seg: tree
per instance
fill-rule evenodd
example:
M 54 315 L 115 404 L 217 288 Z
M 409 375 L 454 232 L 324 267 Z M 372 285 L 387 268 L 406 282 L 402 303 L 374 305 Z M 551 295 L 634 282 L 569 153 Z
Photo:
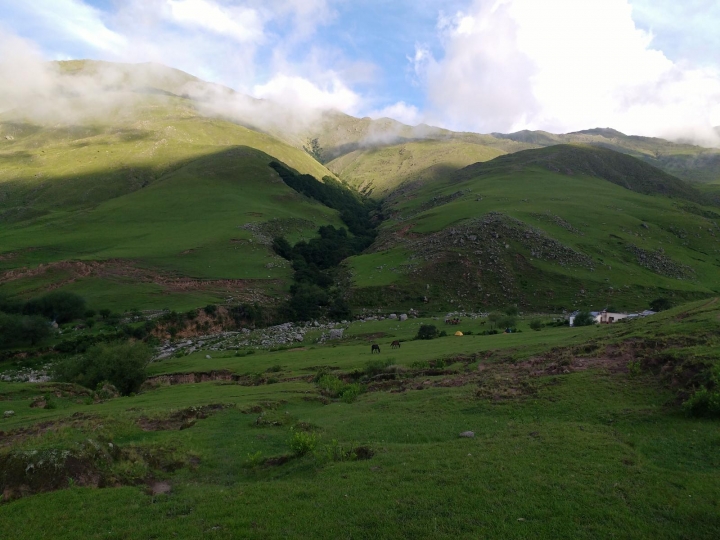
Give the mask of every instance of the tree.
M 517 321 L 516 317 L 509 315 L 504 316 L 497 320 L 497 324 L 499 328 L 511 328 L 515 327 Z
M 152 357 L 152 348 L 141 342 L 126 341 L 122 342 L 96 344 L 89 348 L 85 354 L 58 362 L 55 366 L 55 377 L 60 381 L 76 383 L 91 389 L 96 388 L 99 382 L 110 381 L 124 396 L 137 391 L 146 378 L 146 368 Z
M 420 326 L 417 334 L 416 339 L 427 340 L 435 339 L 438 335 L 438 330 L 436 326 L 432 325 L 424 325 L 424 324 Z
M 303 145 L 303 149 L 310 155 L 319 162 L 323 164 L 323 150 L 319 143 L 318 138 L 308 138 L 305 145 Z
M 25 316 L 14 314 L 0 313 L 0 349 L 24 345 L 35 346 L 50 335 L 50 326 L 47 320 L 39 316 Z
M 108 319 L 111 315 L 112 313 L 110 309 L 105 308 L 99 310 L 99 314 L 103 320 L 104 320 Z
M 29 315 L 41 315 L 49 319 L 53 319 L 59 323 L 69 322 L 83 317 L 86 311 L 84 299 L 76 294 L 62 291 L 55 291 L 36 299 L 31 300 L 26 303 L 23 309 L 24 314 Z
M 491 327 L 494 329 L 498 322 L 503 316 L 503 314 L 498 312 L 493 312 L 488 315 L 488 319 L 491 323 Z
M 667 298 L 661 297 L 650 302 L 650 306 L 651 310 L 658 312 L 667 310 L 671 308 L 672 306 L 671 302 Z
M 595 319 L 590 313 L 586 311 L 582 311 L 575 317 L 573 322 L 573 326 L 589 326 L 595 324 Z

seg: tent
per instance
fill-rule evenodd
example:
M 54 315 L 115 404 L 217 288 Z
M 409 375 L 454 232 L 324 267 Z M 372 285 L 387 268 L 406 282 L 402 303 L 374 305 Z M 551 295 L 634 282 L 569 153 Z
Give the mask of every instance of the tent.
M 453 335 L 457 336 L 461 336 L 465 335 L 460 331 L 458 331 Z

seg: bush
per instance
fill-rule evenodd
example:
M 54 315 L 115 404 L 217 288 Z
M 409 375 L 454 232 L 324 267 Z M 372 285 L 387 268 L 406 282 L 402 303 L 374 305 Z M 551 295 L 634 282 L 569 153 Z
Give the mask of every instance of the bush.
M 419 329 L 417 334 L 416 339 L 426 340 L 430 340 L 438 337 L 438 330 L 436 326 L 432 325 L 421 325 Z
M 514 306 L 509 307 L 505 309 L 505 314 L 509 316 L 513 316 L 513 317 L 517 316 L 519 312 L 518 308 Z
M 504 329 L 511 328 L 515 327 L 517 321 L 515 317 L 511 315 L 507 315 L 502 317 L 497 320 L 497 327 Z
M 544 325 L 540 319 L 533 319 L 530 323 L 530 325 L 529 325 L 532 330 L 539 331 L 543 328 Z
M 573 326 L 590 326 L 595 324 L 595 320 L 593 316 L 587 311 L 583 311 L 578 314 L 574 319 Z
M 289 444 L 291 452 L 296 456 L 300 457 L 314 451 L 317 446 L 318 440 L 318 436 L 312 432 L 298 431 L 291 429 L 291 436 Z
M 363 386 L 357 383 L 348 384 L 331 374 L 323 374 L 318 377 L 317 384 L 323 394 L 333 398 L 340 399 L 347 403 L 353 402 L 358 396 L 364 392 Z
M 364 371 L 368 376 L 372 376 L 382 372 L 388 367 L 392 364 L 392 360 L 388 359 L 384 359 L 382 360 L 378 359 L 376 360 L 371 360 L 366 363 Z
M 703 387 L 698 390 L 683 404 L 683 408 L 689 415 L 697 417 L 703 417 L 720 418 L 720 392 L 708 390 L 707 388 Z
M 116 387 L 121 394 L 128 395 L 138 390 L 146 378 L 146 368 L 152 356 L 152 349 L 142 342 L 116 342 L 114 343 L 99 343 L 92 346 L 83 355 L 58 362 L 55 366 L 55 378 L 61 381 L 76 383 L 91 389 L 95 389 L 100 382 L 107 381 Z

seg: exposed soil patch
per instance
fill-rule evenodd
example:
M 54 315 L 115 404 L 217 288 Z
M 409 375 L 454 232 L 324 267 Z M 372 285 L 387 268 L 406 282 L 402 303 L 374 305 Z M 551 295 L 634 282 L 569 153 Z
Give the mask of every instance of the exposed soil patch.
M 69 428 L 80 430 L 87 430 L 93 427 L 101 421 L 99 417 L 82 413 L 75 413 L 68 419 L 62 420 L 41 422 L 32 426 L 21 428 L 6 432 L 0 430 L 0 448 L 9 447 L 33 437 L 37 437 L 49 432 L 56 432 L 62 429 Z
M 156 418 L 140 417 L 137 421 L 138 426 L 147 431 L 183 430 L 192 427 L 199 420 L 206 419 L 212 414 L 229 407 L 223 404 L 215 404 L 197 407 L 190 407 L 177 412 L 165 417 Z
M 0 275 L 0 284 L 16 280 L 41 276 L 50 272 L 56 273 L 60 272 L 64 276 L 45 288 L 51 290 L 73 283 L 79 279 L 93 277 L 114 280 L 130 280 L 140 283 L 151 283 L 161 285 L 168 292 L 203 291 L 221 291 L 243 301 L 260 301 L 272 303 L 272 299 L 265 296 L 261 289 L 272 281 L 269 280 L 253 280 L 222 279 L 218 280 L 200 280 L 142 267 L 136 266 L 130 261 L 119 259 L 112 259 L 103 261 L 59 261 L 40 265 L 35 268 L 24 267 L 6 271 Z
M 156 479 L 160 474 L 173 472 L 187 465 L 189 461 L 188 457 L 176 455 L 173 451 L 161 448 L 129 447 L 122 449 L 112 442 L 89 439 L 70 448 L 21 451 L 13 451 L 0 454 L 0 491 L 4 502 L 39 493 L 48 492 L 75 486 L 100 488 L 147 484 L 151 492 L 168 489 L 169 483 Z M 132 470 L 144 471 L 141 476 L 133 476 Z M 135 467 L 122 466 L 122 462 L 133 463 Z

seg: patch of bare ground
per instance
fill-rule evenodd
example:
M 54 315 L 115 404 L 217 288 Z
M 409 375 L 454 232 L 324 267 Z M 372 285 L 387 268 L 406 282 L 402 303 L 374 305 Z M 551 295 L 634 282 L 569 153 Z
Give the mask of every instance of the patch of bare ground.
M 61 261 L 38 265 L 34 268 L 21 267 L 0 273 L 0 284 L 8 283 L 16 280 L 41 276 L 51 272 L 60 273 L 64 276 L 46 287 L 44 290 L 53 290 L 75 282 L 79 279 L 93 277 L 112 280 L 132 281 L 138 283 L 152 283 L 162 286 L 166 292 L 209 291 L 221 291 L 240 300 L 253 301 L 272 301 L 265 296 L 261 289 L 274 281 L 262 279 L 262 288 L 259 280 L 217 279 L 200 280 L 135 265 L 131 261 L 119 259 L 111 259 L 102 261 Z
M 194 384 L 206 382 L 224 382 L 246 386 L 259 386 L 273 382 L 296 382 L 300 381 L 311 382 L 313 375 L 305 375 L 288 377 L 279 379 L 275 378 L 273 373 L 248 375 L 247 373 L 242 375 L 233 373 L 227 370 L 212 370 L 205 372 L 197 372 L 166 374 L 148 378 L 142 385 L 142 390 L 149 390 L 163 386 L 169 386 L 183 384 Z
M 222 404 L 212 404 L 203 406 L 186 408 L 167 416 L 150 418 L 145 416 L 139 418 L 136 423 L 144 431 L 184 430 L 195 425 L 198 420 L 202 420 L 207 418 L 211 415 L 230 406 Z
M 89 439 L 70 448 L 0 452 L 0 491 L 3 503 L 31 495 L 59 490 L 74 486 L 104 488 L 132 485 L 146 485 L 151 493 L 166 492 L 170 483 L 160 477 L 197 463 L 197 457 L 178 455 L 175 451 L 159 447 L 146 447 L 130 446 L 122 449 L 110 441 Z M 132 463 L 134 467 L 125 467 L 122 463 Z M 143 471 L 137 474 L 127 471 Z

